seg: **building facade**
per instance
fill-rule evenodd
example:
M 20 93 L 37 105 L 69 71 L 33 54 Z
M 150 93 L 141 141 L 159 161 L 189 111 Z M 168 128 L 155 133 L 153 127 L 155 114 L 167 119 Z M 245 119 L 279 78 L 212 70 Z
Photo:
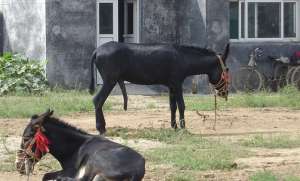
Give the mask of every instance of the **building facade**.
M 11 51 L 21 53 L 35 59 L 48 59 L 47 76 L 51 85 L 59 85 L 68 88 L 81 87 L 85 88 L 89 85 L 90 71 L 90 55 L 96 47 L 108 41 L 112 41 L 144 43 L 171 43 L 207 47 L 221 53 L 226 43 L 231 42 L 231 52 L 228 61 L 229 67 L 233 70 L 247 63 L 249 52 L 256 47 L 262 47 L 265 55 L 280 56 L 289 56 L 296 50 L 300 50 L 300 0 L 164 0 L 0 0 L 0 24 L 2 28 L 0 35 L 0 48 L 4 51 Z M 197 78 L 202 92 L 207 90 L 207 80 L 201 76 Z M 185 83 L 185 87 L 189 89 L 191 81 L 189 78 Z

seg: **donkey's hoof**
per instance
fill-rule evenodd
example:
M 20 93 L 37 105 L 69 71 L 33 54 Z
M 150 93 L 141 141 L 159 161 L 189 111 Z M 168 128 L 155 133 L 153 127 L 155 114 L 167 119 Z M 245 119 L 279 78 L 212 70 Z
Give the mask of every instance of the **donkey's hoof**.
M 185 129 L 185 121 L 186 120 L 182 119 L 180 121 L 180 127 L 183 129 Z
M 98 131 L 100 135 L 104 135 L 106 133 L 106 129 L 104 128 L 98 128 L 100 129 L 97 128 Z
M 177 123 L 175 123 L 177 122 L 173 123 L 172 122 L 171 127 L 176 130 L 178 127 L 177 128 Z

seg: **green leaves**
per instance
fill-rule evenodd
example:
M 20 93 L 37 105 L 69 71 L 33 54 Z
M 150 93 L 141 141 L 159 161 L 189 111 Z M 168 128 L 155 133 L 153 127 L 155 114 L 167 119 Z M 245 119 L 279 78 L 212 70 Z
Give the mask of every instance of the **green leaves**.
M 22 56 L 19 54 L 5 53 L 0 59 L 0 96 L 13 92 L 20 92 L 37 93 L 42 91 L 47 88 L 47 82 L 44 68 L 46 64 L 46 61 L 43 62 L 31 60 Z

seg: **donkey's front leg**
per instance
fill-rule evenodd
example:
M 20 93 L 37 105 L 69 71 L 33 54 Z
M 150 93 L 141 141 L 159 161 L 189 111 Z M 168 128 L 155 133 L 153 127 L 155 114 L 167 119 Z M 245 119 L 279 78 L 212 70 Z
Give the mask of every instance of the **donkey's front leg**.
M 181 86 L 179 86 L 181 87 L 177 89 L 176 94 L 176 100 L 179 111 L 180 118 L 179 119 L 180 126 L 183 130 L 185 127 L 185 119 L 184 117 L 185 105 L 183 97 L 183 94 Z
M 116 83 L 117 82 L 112 83 L 108 82 L 104 82 L 103 86 L 101 89 L 94 98 L 93 101 L 95 107 L 96 117 L 96 127 L 100 134 L 104 134 L 106 131 L 105 125 L 106 127 L 106 125 L 103 113 L 102 107 L 106 100 Z
M 169 88 L 169 101 L 171 113 L 171 127 L 175 129 L 177 129 L 176 116 L 176 112 L 177 108 L 176 101 L 175 93 L 173 89 Z
M 55 180 L 62 175 L 63 171 L 55 171 L 57 172 L 53 172 L 47 173 L 43 176 L 42 181 Z
M 80 181 L 82 180 L 78 179 L 67 177 L 59 177 L 55 180 L 58 181 Z

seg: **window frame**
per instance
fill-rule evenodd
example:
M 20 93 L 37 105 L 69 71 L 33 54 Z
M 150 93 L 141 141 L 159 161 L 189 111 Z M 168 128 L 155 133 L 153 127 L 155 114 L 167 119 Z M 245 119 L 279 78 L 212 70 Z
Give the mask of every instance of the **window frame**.
M 282 41 L 280 42 L 289 41 L 299 41 L 300 39 L 300 4 L 299 0 L 230 0 L 230 2 L 238 2 L 238 17 L 238 37 L 239 38 L 235 39 L 230 38 L 230 41 L 235 42 L 240 42 L 249 41 L 253 42 L 260 41 Z M 281 29 L 280 33 L 280 37 L 276 38 L 249 38 L 248 35 L 248 3 L 254 3 L 260 2 L 263 3 L 280 3 L 280 17 L 281 21 L 280 28 Z M 284 37 L 284 3 L 289 3 L 287 2 L 291 2 L 295 3 L 296 9 L 295 15 L 295 19 L 296 37 Z M 242 37 L 242 11 L 241 6 L 242 8 L 242 3 L 244 3 L 244 37 Z

